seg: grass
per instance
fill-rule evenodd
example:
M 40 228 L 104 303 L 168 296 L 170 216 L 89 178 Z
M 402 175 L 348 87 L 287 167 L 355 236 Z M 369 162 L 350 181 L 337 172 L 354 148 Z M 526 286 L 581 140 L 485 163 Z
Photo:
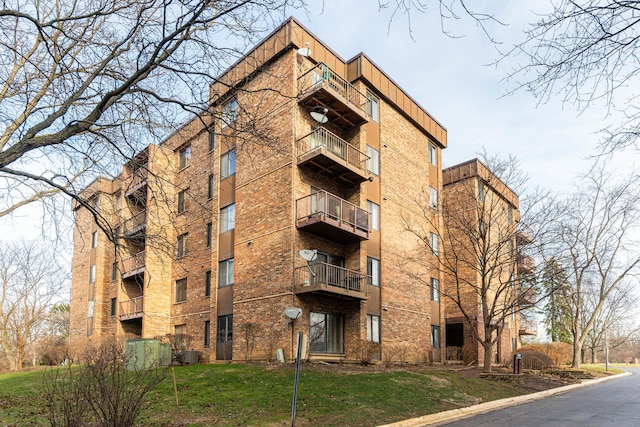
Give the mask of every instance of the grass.
M 515 384 L 488 380 L 445 369 L 432 369 L 346 372 L 342 369 L 335 371 L 303 364 L 300 376 L 296 424 L 300 426 L 372 426 L 516 395 L 530 392 Z M 152 391 L 139 419 L 140 426 L 287 426 L 290 422 L 294 375 L 294 369 L 291 365 L 265 366 L 234 364 L 218 364 L 175 367 L 176 382 L 180 404 L 176 405 L 171 370 L 163 382 Z M 45 399 L 42 395 L 44 371 L 0 375 L 0 426 L 47 426 Z
M 605 364 L 581 364 L 581 369 L 582 369 L 596 373 L 607 374 L 611 375 L 615 374 L 619 374 L 624 372 L 624 370 L 618 368 L 620 367 L 629 366 L 626 364 L 614 364 L 610 363 L 607 372 Z

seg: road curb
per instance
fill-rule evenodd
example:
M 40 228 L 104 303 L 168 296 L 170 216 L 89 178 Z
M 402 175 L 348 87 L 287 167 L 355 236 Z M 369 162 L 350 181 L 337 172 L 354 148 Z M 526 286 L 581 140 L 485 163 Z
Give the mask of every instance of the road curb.
M 423 427 L 437 425 L 436 423 L 451 422 L 475 415 L 489 412 L 506 407 L 522 404 L 528 402 L 571 391 L 575 389 L 589 386 L 630 375 L 630 372 L 623 373 L 591 380 L 586 380 L 580 383 L 564 386 L 529 394 L 487 402 L 463 408 L 455 409 L 400 421 L 394 423 L 376 426 L 379 427 Z

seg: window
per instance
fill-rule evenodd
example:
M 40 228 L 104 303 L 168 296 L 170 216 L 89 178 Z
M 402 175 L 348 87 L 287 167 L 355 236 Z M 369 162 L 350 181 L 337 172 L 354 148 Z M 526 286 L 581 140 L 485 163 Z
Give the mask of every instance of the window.
M 212 124 L 211 127 L 209 130 L 209 150 L 212 151 L 215 149 L 215 136 L 214 127 Z
M 440 291 L 439 280 L 435 278 L 431 278 L 431 300 L 435 302 L 439 302 L 440 298 Z
M 513 223 L 513 209 L 510 205 L 507 209 L 508 222 L 509 224 Z
M 219 262 L 218 271 L 218 287 L 230 286 L 234 284 L 234 259 L 233 258 Z
M 480 202 L 484 202 L 485 197 L 485 193 L 484 184 L 481 182 L 479 182 L 478 185 L 478 199 Z
M 370 278 L 370 284 L 374 286 L 380 286 L 380 260 L 368 257 L 367 258 L 367 274 Z
M 371 342 L 380 343 L 380 316 L 374 315 L 367 315 L 367 341 Z
M 222 107 L 222 116 L 223 124 L 222 122 L 223 127 L 228 125 L 236 121 L 238 112 L 238 107 L 237 98 L 234 97 L 225 103 Z
M 91 248 L 95 248 L 97 247 L 98 239 L 98 233 L 99 232 L 95 231 L 93 233 L 92 231 L 91 242 Z
M 432 165 L 437 166 L 437 148 L 431 143 L 428 144 L 428 149 L 429 161 Z
M 212 274 L 210 270 L 205 272 L 205 296 L 207 297 L 211 296 L 211 295 L 211 294 Z
M 217 335 L 217 342 L 221 343 L 228 342 L 232 342 L 233 334 L 233 315 L 226 315 L 224 316 L 218 316 Z
M 186 325 L 184 324 L 180 324 L 182 325 L 175 325 L 174 328 L 174 335 L 179 336 L 181 340 L 185 338 L 184 337 L 186 334 Z
M 183 169 L 189 165 L 191 157 L 191 148 L 192 147 L 188 146 L 180 150 L 179 155 L 179 169 Z
M 112 264 L 112 281 L 117 279 L 118 270 L 118 266 L 117 262 Z
M 431 344 L 432 348 L 440 349 L 440 326 L 435 325 L 431 325 Z
M 96 265 L 92 265 L 90 266 L 89 279 L 89 283 L 94 283 L 96 280 Z
M 185 212 L 186 208 L 186 190 L 183 190 L 178 193 L 177 212 L 179 214 Z
M 438 208 L 438 190 L 432 187 L 429 187 L 429 204 L 431 208 L 437 210 Z
M 95 300 L 89 300 L 88 303 L 88 312 L 87 317 L 90 318 L 94 317 L 95 307 Z
M 116 210 L 120 210 L 122 207 L 122 203 L 123 197 L 122 192 L 118 192 L 116 196 Z
M 204 322 L 204 347 L 209 347 L 210 345 L 210 321 L 208 320 Z
M 232 204 L 225 207 L 220 210 L 220 233 L 223 233 L 227 231 L 235 229 L 235 204 Z
M 367 201 L 367 209 L 370 214 L 371 231 L 372 230 L 380 231 L 380 209 L 379 205 L 371 201 Z
M 380 164 L 379 151 L 372 147 L 367 145 L 366 153 L 369 158 L 367 161 L 367 170 L 372 173 L 376 175 L 380 175 Z
M 213 232 L 212 224 L 210 221 L 207 225 L 206 238 L 206 247 L 209 248 L 212 246 Z
M 311 312 L 310 315 L 310 341 L 309 346 L 311 352 L 320 353 L 344 353 L 344 316 Z
M 368 90 L 366 94 L 367 102 L 367 114 L 371 117 L 374 122 L 379 122 L 379 102 L 377 97 L 370 92 Z
M 177 303 L 186 301 L 187 297 L 187 279 L 185 278 L 176 281 L 175 294 L 175 302 Z
M 117 302 L 117 298 L 111 298 L 110 310 L 110 314 L 111 316 L 115 316 L 116 314 Z
M 186 253 L 186 243 L 187 233 L 180 235 L 177 238 L 176 254 L 177 258 L 185 257 Z
M 430 233 L 430 239 L 429 243 L 432 255 L 438 256 L 439 252 L 439 239 L 438 235 L 434 233 Z
M 208 178 L 208 183 L 207 196 L 209 200 L 212 199 L 213 199 L 215 186 L 214 181 L 214 176 L 212 173 Z
M 226 153 L 221 156 L 221 164 L 220 179 L 223 180 L 228 177 L 236 173 L 236 150 L 232 149 Z

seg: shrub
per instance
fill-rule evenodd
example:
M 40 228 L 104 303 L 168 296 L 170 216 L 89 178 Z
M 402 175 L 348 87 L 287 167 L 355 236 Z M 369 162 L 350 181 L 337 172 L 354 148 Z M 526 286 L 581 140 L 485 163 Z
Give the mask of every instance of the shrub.
M 526 348 L 542 352 L 552 358 L 555 366 L 559 366 L 566 365 L 570 363 L 572 358 L 573 350 L 571 345 L 567 343 L 561 342 L 551 342 L 553 343 L 536 344 L 532 344 L 527 346 Z

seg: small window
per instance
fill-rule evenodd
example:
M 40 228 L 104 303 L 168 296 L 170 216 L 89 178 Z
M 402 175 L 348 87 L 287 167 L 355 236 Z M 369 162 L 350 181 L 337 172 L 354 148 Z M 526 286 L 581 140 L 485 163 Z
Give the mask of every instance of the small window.
M 236 121 L 238 113 L 238 105 L 237 98 L 234 97 L 225 103 L 222 107 L 222 116 L 223 126 L 227 126 L 231 124 Z
M 212 273 L 212 272 L 210 270 L 205 272 L 205 296 L 207 297 L 211 296 Z
M 207 232 L 206 239 L 206 247 L 210 248 L 212 246 L 213 232 L 212 224 L 211 222 L 207 224 L 207 229 L 206 234 Z
M 94 283 L 96 280 L 96 265 L 92 265 L 90 266 L 89 279 L 89 283 Z
M 232 149 L 226 153 L 221 156 L 221 164 L 220 179 L 223 180 L 228 177 L 236 173 L 236 150 Z
M 507 209 L 508 222 L 509 224 L 513 223 L 513 209 L 510 205 Z
M 372 230 L 380 231 L 380 209 L 379 205 L 371 201 L 367 201 L 367 209 L 370 214 L 371 231 Z
M 187 279 L 185 278 L 176 281 L 175 294 L 175 302 L 177 303 L 186 301 L 187 297 Z
M 210 345 L 210 331 L 211 333 L 210 326 L 210 321 L 208 320 L 204 322 L 204 347 L 209 347 Z
M 376 343 L 380 343 L 380 316 L 374 315 L 367 315 L 367 341 Z
M 174 335 L 178 336 L 182 338 L 186 335 L 186 326 L 185 324 L 181 324 L 179 325 L 175 325 L 174 328 Z
M 380 261 L 371 257 L 367 257 L 367 274 L 369 278 L 369 284 L 375 286 L 380 286 Z
M 481 182 L 479 182 L 478 185 L 478 199 L 480 202 L 484 202 L 485 198 L 485 191 L 484 184 Z
M 369 158 L 367 160 L 367 170 L 372 173 L 376 175 L 380 175 L 380 162 L 379 151 L 372 147 L 367 145 L 366 153 Z
M 214 188 L 215 190 L 214 184 L 215 186 L 214 180 L 214 176 L 212 173 L 208 178 L 208 183 L 207 196 L 209 200 L 213 199 L 214 193 Z
M 185 257 L 186 253 L 186 243 L 187 233 L 180 235 L 177 238 L 176 254 L 177 258 Z
M 217 337 L 217 343 L 232 342 L 233 340 L 233 315 L 227 315 L 223 316 L 218 316 Z
M 223 233 L 227 231 L 235 229 L 235 204 L 232 204 L 225 207 L 220 210 L 220 233 Z
M 214 130 L 214 126 L 212 125 L 209 131 L 209 151 L 213 151 L 215 148 L 215 140 L 216 138 Z
M 379 122 L 379 101 L 377 97 L 370 92 L 368 90 L 366 94 L 367 102 L 367 113 L 371 118 L 371 119 L 377 123 Z
M 435 325 L 431 325 L 431 342 L 432 348 L 437 349 L 441 348 L 440 347 L 440 326 Z
M 219 262 L 218 271 L 218 287 L 223 287 L 230 286 L 234 284 L 234 259 L 233 258 Z
M 179 151 L 179 169 L 183 169 L 187 167 L 190 163 L 191 155 L 191 148 L 192 147 L 188 146 Z
M 178 193 L 177 209 L 177 213 L 180 214 L 186 211 L 186 190 L 183 190 Z
M 430 233 L 430 238 L 429 243 L 432 255 L 438 256 L 439 252 L 439 237 L 438 235 L 434 233 Z
M 89 300 L 88 303 L 88 312 L 87 317 L 90 318 L 94 317 L 95 311 L 95 300 Z
M 112 281 L 116 280 L 118 276 L 118 266 L 117 262 L 112 264 Z
M 429 161 L 432 165 L 437 166 L 437 160 L 438 162 L 437 155 L 437 148 L 431 143 L 428 144 L 428 149 Z
M 437 210 L 438 208 L 438 190 L 432 187 L 429 187 L 429 204 L 431 208 Z
M 430 280 L 431 284 L 431 300 L 435 302 L 439 302 L 440 300 L 440 289 L 439 280 L 435 278 L 431 278 Z
M 91 241 L 91 248 L 96 248 L 98 243 L 98 231 L 94 231 L 92 232 Z
M 111 316 L 115 316 L 116 315 L 117 303 L 117 298 L 111 298 L 110 307 L 110 314 Z

